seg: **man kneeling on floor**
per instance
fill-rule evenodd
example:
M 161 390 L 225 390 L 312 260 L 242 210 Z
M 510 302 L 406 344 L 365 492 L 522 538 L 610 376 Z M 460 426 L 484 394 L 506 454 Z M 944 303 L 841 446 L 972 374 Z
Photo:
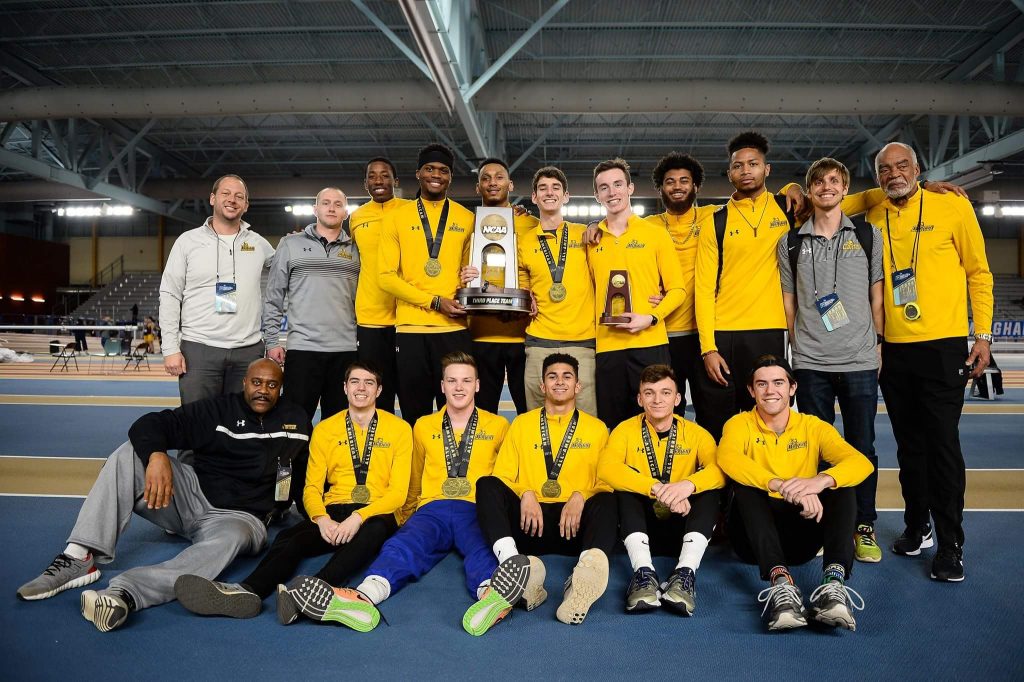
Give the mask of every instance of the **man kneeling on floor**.
M 338 622 L 362 633 L 373 629 L 381 618 L 376 606 L 408 584 L 424 576 L 454 549 L 463 556 L 467 589 L 477 602 L 464 617 L 463 626 L 470 634 L 481 635 L 503 618 L 522 595 L 529 573 L 529 565 L 524 557 L 498 565 L 477 524 L 475 498 L 477 479 L 490 473 L 509 424 L 504 418 L 477 408 L 474 401 L 479 385 L 474 358 L 463 352 L 454 352 L 442 357 L 442 392 L 447 403 L 439 412 L 419 418 L 413 428 L 413 454 L 408 496 L 401 515 L 409 520 L 386 542 L 356 589 L 335 587 L 318 577 L 299 577 L 288 585 L 288 592 L 302 614 L 314 620 Z
M 641 371 L 637 401 L 645 412 L 621 422 L 612 432 L 601 458 L 598 475 L 616 490 L 622 537 L 634 572 L 626 593 L 626 612 L 635 613 L 665 607 L 681 615 L 691 616 L 695 609 L 696 573 L 712 535 L 720 508 L 720 490 L 724 484 L 724 477 L 716 462 L 716 444 L 710 433 L 700 426 L 673 413 L 682 400 L 673 369 L 666 365 L 652 365 Z M 651 553 L 678 557 L 678 562 L 663 589 L 654 569 Z
M 316 576 L 332 584 L 343 584 L 372 559 L 397 528 L 395 512 L 404 504 L 408 490 L 412 447 L 412 430 L 404 420 L 374 406 L 382 390 L 380 371 L 358 361 L 346 369 L 343 389 L 350 407 L 320 422 L 313 432 L 303 495 L 304 507 L 310 517 L 280 532 L 266 555 L 252 573 L 238 584 L 219 583 L 198 575 L 182 575 L 175 584 L 175 596 L 186 609 L 199 614 L 246 618 L 258 616 L 264 599 L 277 588 L 277 616 L 284 626 L 298 618 L 298 610 L 290 591 L 282 583 L 293 577 L 301 559 L 328 554 L 332 555 Z
M 601 420 L 575 408 L 576 395 L 580 390 L 577 358 L 563 353 L 552 353 L 542 361 L 542 388 L 545 406 L 520 415 L 513 422 L 495 464 L 493 476 L 479 480 L 477 512 L 481 527 L 499 561 L 510 561 L 522 556 L 552 553 L 580 557 L 567 583 L 555 617 L 566 624 L 580 624 L 606 589 L 609 569 L 608 558 L 616 544 L 617 508 L 611 488 L 597 478 L 598 459 L 607 439 L 607 429 Z M 542 581 L 546 571 L 537 556 L 529 556 L 531 574 L 526 596 L 526 608 L 531 611 L 547 597 Z
M 81 614 L 103 633 L 122 626 L 132 611 L 172 601 L 176 578 L 188 572 L 213 579 L 240 554 L 253 554 L 262 549 L 268 537 L 264 520 L 270 516 L 276 496 L 287 500 L 291 461 L 309 446 L 308 418 L 299 407 L 279 402 L 283 373 L 277 363 L 263 358 L 250 364 L 242 384 L 243 392 L 215 397 L 143 416 L 129 429 L 129 440 L 108 458 L 83 504 L 64 552 L 58 555 L 42 575 L 19 588 L 17 596 L 27 601 L 48 598 L 66 589 L 92 584 L 101 574 L 94 564 L 114 561 L 116 543 L 128 525 L 133 511 L 161 528 L 190 540 L 192 544 L 172 559 L 157 565 L 129 569 L 112 578 L 108 588 L 100 591 L 87 590 L 81 594 Z M 194 465 L 183 464 L 166 454 L 171 449 L 187 449 L 195 451 Z
M 788 362 L 767 354 L 757 360 L 746 384 L 756 403 L 753 410 L 735 416 L 726 423 L 718 450 L 718 465 L 734 482 L 734 503 L 726 525 L 734 548 L 742 560 L 760 565 L 761 578 L 770 582 L 757 598 L 766 605 L 761 613 L 770 631 L 807 626 L 807 615 L 820 623 L 855 630 L 854 608 L 862 610 L 865 604 L 857 593 L 845 585 L 851 571 L 855 546 L 851 540 L 856 520 L 856 498 L 854 488 L 874 470 L 867 458 L 843 440 L 835 428 L 814 416 L 799 413 L 789 408 L 797 386 Z M 811 594 L 809 612 L 804 607 L 801 594 L 788 571 L 788 564 L 803 564 L 811 559 L 823 547 L 823 579 Z M 830 465 L 819 472 L 821 460 Z

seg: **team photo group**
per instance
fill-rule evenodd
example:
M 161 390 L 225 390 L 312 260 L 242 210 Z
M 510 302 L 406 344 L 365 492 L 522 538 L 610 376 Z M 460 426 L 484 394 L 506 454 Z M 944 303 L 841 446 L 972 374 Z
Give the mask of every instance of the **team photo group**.
M 650 179 L 665 211 L 641 217 L 631 209 L 636 179 L 623 158 L 596 164 L 592 186 L 572 187 L 559 167 L 537 168 L 528 192 L 514 187 L 506 161 L 490 158 L 476 165 L 477 214 L 448 197 L 456 166 L 451 148 L 431 143 L 419 150 L 414 179 L 399 178 L 392 160 L 374 157 L 365 164 L 365 203 L 350 214 L 344 189 L 325 187 L 316 197 L 313 223 L 281 239 L 276 249 L 243 220 L 251 199 L 243 177 L 225 174 L 212 185 L 210 219 L 175 240 L 159 285 L 164 368 L 177 379 L 182 406 L 141 416 L 102 468 L 61 551 L 42 573 L 17 589 L 20 600 L 42 600 L 79 587 L 81 614 L 103 633 L 124 626 L 133 612 L 177 599 L 186 610 L 205 616 L 256 617 L 269 601 L 283 626 L 307 619 L 369 632 L 380 623 L 382 603 L 455 551 L 462 558 L 467 596 L 452 584 L 453 599 L 465 600 L 464 630 L 479 637 L 516 609 L 534 610 L 554 591 L 559 622 L 580 625 L 609 588 L 631 614 L 664 608 L 685 617 L 697 613 L 698 573 L 712 539 L 732 548 L 714 559 L 749 563 L 764 582 L 756 604 L 769 631 L 816 625 L 854 630 L 865 600 L 852 586 L 854 565 L 931 552 L 930 578 L 954 583 L 965 580 L 963 514 L 966 477 L 958 430 L 966 384 L 989 366 L 994 284 L 975 210 L 959 186 L 918 182 L 920 168 L 913 148 L 894 141 L 874 157 L 876 188 L 850 194 L 851 174 L 841 162 L 825 157 L 810 165 L 804 182 L 772 188 L 770 141 L 753 131 L 737 134 L 724 149 L 733 193 L 721 206 L 700 201 L 706 173 L 698 158 L 672 151 L 657 162 Z M 905 527 L 899 537 L 877 538 L 875 424 L 880 388 L 895 436 Z M 91 589 L 135 514 L 188 541 L 183 551 L 161 564 L 123 569 L 102 589 Z M 570 192 L 595 197 L 606 217 L 589 225 L 566 221 Z M 262 555 L 248 576 L 233 584 L 217 581 L 237 556 Z M 470 303 L 523 291 L 524 310 L 488 311 Z M 820 581 L 797 586 L 789 567 L 821 559 Z M 555 553 L 577 560 L 569 575 L 547 576 L 544 557 Z M 610 565 L 629 561 L 629 584 L 609 585 Z M 496 255 L 489 238 L 512 237 L 513 252 Z M 654 555 L 677 561 L 668 575 L 655 572 Z M 520 195 L 533 201 L 531 211 L 509 203 Z M 320 571 L 299 575 L 314 556 Z

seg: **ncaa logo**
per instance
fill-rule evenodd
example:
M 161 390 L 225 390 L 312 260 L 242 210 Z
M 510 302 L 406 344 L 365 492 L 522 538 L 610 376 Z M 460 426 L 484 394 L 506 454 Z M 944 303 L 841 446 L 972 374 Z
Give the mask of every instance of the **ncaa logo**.
M 501 241 L 508 233 L 509 228 L 506 220 L 501 216 L 497 214 L 491 214 L 486 216 L 481 220 L 480 227 L 480 234 L 492 241 Z

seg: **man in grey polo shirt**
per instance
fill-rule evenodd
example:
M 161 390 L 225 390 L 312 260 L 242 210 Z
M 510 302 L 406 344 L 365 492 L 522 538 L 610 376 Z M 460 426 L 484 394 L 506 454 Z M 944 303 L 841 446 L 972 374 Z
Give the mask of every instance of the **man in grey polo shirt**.
M 861 220 L 853 221 L 839 207 L 849 188 L 850 173 L 841 162 L 823 157 L 812 165 L 806 175 L 806 188 L 814 213 L 801 228 L 780 238 L 777 252 L 797 386 L 796 398 L 800 410 L 832 424 L 835 419 L 835 402 L 838 398 L 843 418 L 844 438 L 871 461 L 875 471 L 856 487 L 857 507 L 857 529 L 855 535 L 855 556 L 859 561 L 878 562 L 882 554 L 875 541 L 873 527 L 876 517 L 877 458 L 874 448 L 874 422 L 877 410 L 879 356 L 878 332 L 883 326 L 883 281 L 882 242 L 880 232 Z
M 264 345 L 260 335 L 261 277 L 275 251 L 267 240 L 251 230 L 242 217 L 249 207 L 247 186 L 238 175 L 224 175 L 214 183 L 209 200 L 214 213 L 202 226 L 186 231 L 175 241 L 168 258 L 160 284 L 159 315 L 162 331 L 162 351 L 166 373 L 178 378 L 182 405 L 236 391 L 251 362 L 264 356 Z
M 269 357 L 285 367 L 286 399 L 302 407 L 311 420 L 319 403 L 322 419 L 334 415 L 349 406 L 344 391 L 344 376 L 348 365 L 355 361 L 357 347 L 354 302 L 360 266 L 359 253 L 351 235 L 343 227 L 348 214 L 346 195 L 338 188 L 325 188 L 317 194 L 314 211 L 317 220 L 302 231 L 282 238 L 272 262 L 265 297 L 263 320 L 263 332 Z M 291 486 L 291 497 L 304 515 L 302 499 L 307 457 L 300 457 L 293 461 L 292 477 L 299 484 Z M 281 338 L 281 323 L 287 302 L 288 331 L 286 347 Z

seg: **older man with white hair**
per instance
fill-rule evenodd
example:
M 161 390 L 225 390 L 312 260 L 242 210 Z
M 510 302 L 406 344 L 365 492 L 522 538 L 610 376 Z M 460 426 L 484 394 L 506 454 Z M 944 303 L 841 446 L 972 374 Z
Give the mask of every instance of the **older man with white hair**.
M 993 281 L 986 256 L 983 236 L 971 202 L 953 194 L 924 193 L 916 181 L 921 172 L 913 149 L 899 142 L 885 145 L 875 159 L 876 176 L 888 199 L 868 211 L 867 218 L 882 234 L 884 255 L 884 326 L 880 383 L 897 442 L 906 529 L 893 545 L 894 553 L 911 557 L 934 545 L 930 521 L 934 520 L 938 549 L 931 565 L 931 577 L 936 580 L 958 582 L 964 580 L 963 555 L 964 533 L 962 523 L 966 482 L 964 458 L 960 447 L 958 426 L 967 381 L 980 375 L 989 363 L 993 306 Z M 974 345 L 968 349 L 968 294 L 974 321 Z

